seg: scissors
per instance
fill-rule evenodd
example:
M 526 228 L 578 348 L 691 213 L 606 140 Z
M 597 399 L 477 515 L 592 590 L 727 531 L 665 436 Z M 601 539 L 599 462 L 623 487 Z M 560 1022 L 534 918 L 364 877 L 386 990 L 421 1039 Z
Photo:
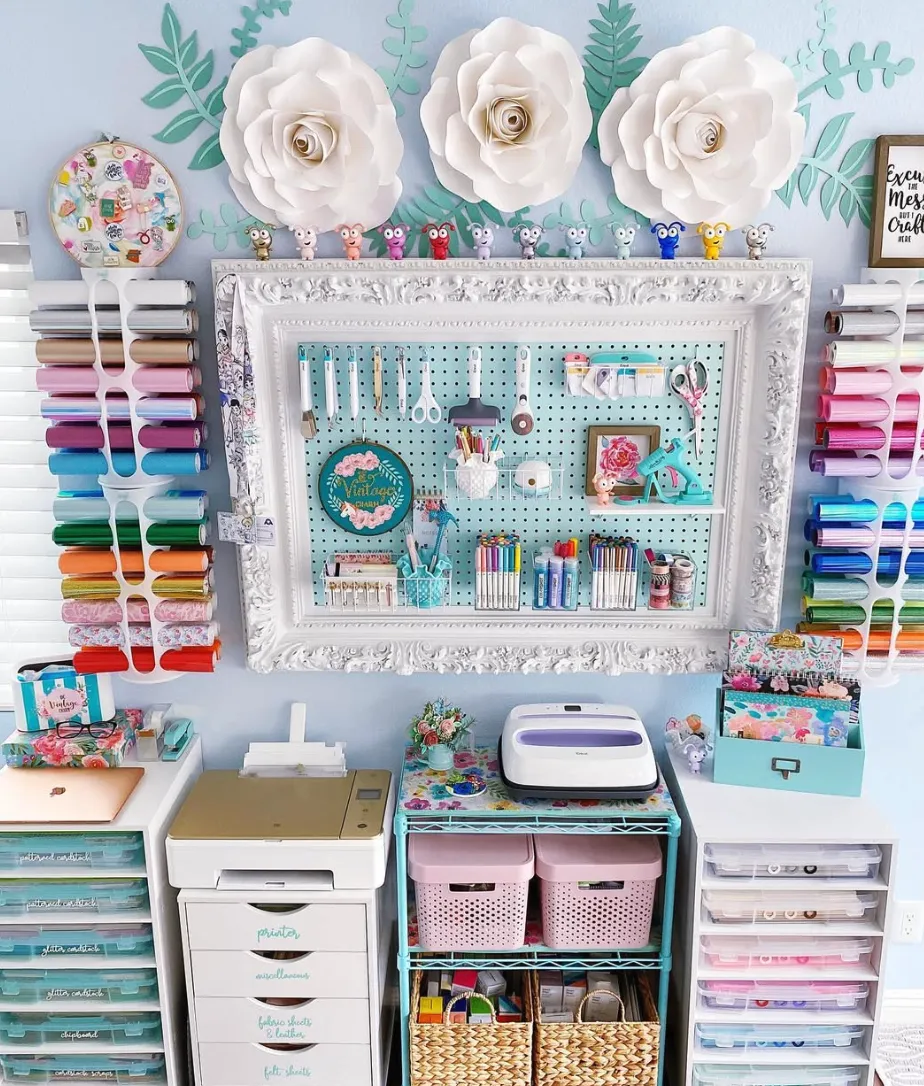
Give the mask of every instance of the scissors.
M 704 363 L 696 357 L 679 364 L 671 369 L 669 382 L 671 391 L 683 401 L 690 413 L 692 423 L 694 440 L 694 452 L 698 461 L 701 457 L 702 445 L 702 417 L 703 411 L 702 400 L 708 388 L 708 371 Z
M 431 364 L 429 355 L 423 354 L 421 361 L 421 395 L 411 411 L 411 418 L 414 423 L 422 424 L 426 421 L 434 425 L 440 422 L 442 415 L 442 409 L 433 396 L 431 385 Z

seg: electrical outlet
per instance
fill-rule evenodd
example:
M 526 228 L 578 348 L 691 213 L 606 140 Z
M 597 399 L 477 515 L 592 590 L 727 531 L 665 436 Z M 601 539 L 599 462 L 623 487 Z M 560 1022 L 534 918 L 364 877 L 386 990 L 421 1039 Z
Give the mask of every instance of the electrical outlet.
M 924 938 L 924 901 L 897 902 L 894 942 L 907 944 L 923 942 Z

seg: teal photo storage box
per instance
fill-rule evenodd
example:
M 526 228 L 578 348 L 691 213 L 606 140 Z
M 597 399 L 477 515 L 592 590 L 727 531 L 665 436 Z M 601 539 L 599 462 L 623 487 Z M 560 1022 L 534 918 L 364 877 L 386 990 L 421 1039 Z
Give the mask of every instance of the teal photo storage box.
M 847 747 L 838 747 L 729 737 L 719 734 L 715 737 L 713 778 L 717 783 L 768 788 L 786 792 L 804 792 L 855 797 L 861 794 L 865 755 L 862 716 L 857 724 L 849 729 Z M 718 694 L 718 722 L 722 719 L 722 690 Z

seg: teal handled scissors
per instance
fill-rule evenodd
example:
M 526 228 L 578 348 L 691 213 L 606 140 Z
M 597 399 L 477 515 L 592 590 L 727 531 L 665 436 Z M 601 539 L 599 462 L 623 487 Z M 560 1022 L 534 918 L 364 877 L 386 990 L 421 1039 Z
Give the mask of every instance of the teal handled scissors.
M 672 367 L 669 382 L 671 391 L 683 401 L 690 413 L 694 438 L 694 452 L 697 460 L 701 459 L 702 445 L 702 424 L 703 406 L 702 401 L 708 389 L 708 369 L 697 357 Z

